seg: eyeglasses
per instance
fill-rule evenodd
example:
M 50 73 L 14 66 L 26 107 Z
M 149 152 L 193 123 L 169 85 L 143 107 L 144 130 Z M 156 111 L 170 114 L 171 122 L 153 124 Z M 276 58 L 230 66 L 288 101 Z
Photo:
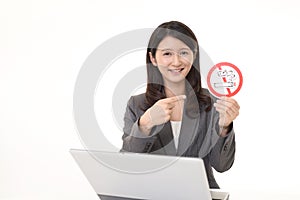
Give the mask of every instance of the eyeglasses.
M 194 54 L 191 50 L 187 48 L 183 48 L 178 51 L 176 51 L 172 49 L 157 49 L 157 51 L 161 53 L 162 56 L 166 58 L 170 58 L 176 55 L 177 55 L 183 58 L 189 58 L 193 56 Z

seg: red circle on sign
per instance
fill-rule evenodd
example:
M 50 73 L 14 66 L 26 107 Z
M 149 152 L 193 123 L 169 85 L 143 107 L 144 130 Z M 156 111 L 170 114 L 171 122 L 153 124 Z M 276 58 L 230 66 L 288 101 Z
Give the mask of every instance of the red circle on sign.
M 208 87 L 212 94 L 213 94 L 218 97 L 224 96 L 231 97 L 235 95 L 239 92 L 241 88 L 243 83 L 243 79 L 241 71 L 233 64 L 228 62 L 222 62 L 213 66 L 210 70 L 207 76 L 207 83 Z M 212 74 L 217 68 L 221 70 L 222 65 L 223 66 L 228 66 L 232 68 L 238 73 L 239 77 L 239 84 L 237 88 L 237 89 L 232 92 L 230 92 L 227 94 L 222 94 L 218 92 L 212 87 L 210 79 L 211 79 Z

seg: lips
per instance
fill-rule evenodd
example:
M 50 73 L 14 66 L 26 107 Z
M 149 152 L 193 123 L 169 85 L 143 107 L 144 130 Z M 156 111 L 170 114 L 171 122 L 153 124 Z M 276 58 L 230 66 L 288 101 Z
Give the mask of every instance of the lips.
M 168 71 L 177 73 L 181 72 L 184 68 L 179 68 L 175 69 L 168 69 Z

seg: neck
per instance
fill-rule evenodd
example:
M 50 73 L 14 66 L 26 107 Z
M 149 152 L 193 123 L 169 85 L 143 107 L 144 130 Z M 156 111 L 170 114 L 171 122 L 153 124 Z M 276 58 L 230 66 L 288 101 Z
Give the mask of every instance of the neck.
M 166 83 L 164 84 L 165 88 L 166 97 L 171 97 L 180 95 L 184 95 L 185 93 L 185 81 L 184 81 L 180 83 Z

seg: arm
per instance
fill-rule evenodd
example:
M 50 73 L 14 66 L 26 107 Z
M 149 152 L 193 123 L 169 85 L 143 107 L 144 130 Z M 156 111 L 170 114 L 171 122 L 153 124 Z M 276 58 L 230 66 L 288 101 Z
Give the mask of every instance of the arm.
M 216 144 L 211 151 L 209 156 L 211 165 L 213 166 L 216 171 L 221 172 L 228 171 L 226 170 L 230 169 L 233 164 L 235 156 L 235 134 L 233 128 L 233 123 L 231 123 L 228 129 L 228 134 L 224 137 L 220 137 L 217 142 Z
M 144 95 L 140 95 L 133 97 L 131 97 L 128 103 L 124 119 L 125 124 L 124 125 L 123 146 L 123 150 L 137 152 L 149 152 L 157 137 L 155 136 L 163 126 L 164 123 L 170 120 L 173 108 L 175 107 L 175 103 L 179 101 L 183 101 L 186 97 L 185 95 L 181 95 L 162 99 L 158 100 L 155 104 L 148 108 L 146 112 L 142 111 L 139 107 L 139 103 L 143 103 L 144 99 Z
M 128 102 L 127 105 L 124 118 L 124 127 L 123 129 L 124 133 L 122 137 L 123 141 L 122 151 L 127 151 L 139 153 L 145 153 L 150 151 L 152 146 L 156 139 L 156 137 L 154 136 L 148 136 L 140 129 L 139 125 L 139 121 L 142 114 L 138 107 L 138 104 L 136 104 L 134 97 L 131 97 Z
M 222 172 L 227 171 L 232 165 L 234 161 L 235 151 L 235 139 L 234 135 L 235 135 L 233 128 L 233 120 L 239 115 L 239 111 L 240 107 L 237 101 L 231 98 L 227 97 L 222 97 L 215 101 L 217 102 L 213 104 L 219 114 L 219 121 L 217 126 L 219 130 L 219 138 L 216 144 L 213 148 L 210 154 L 210 160 L 212 165 L 217 171 Z

